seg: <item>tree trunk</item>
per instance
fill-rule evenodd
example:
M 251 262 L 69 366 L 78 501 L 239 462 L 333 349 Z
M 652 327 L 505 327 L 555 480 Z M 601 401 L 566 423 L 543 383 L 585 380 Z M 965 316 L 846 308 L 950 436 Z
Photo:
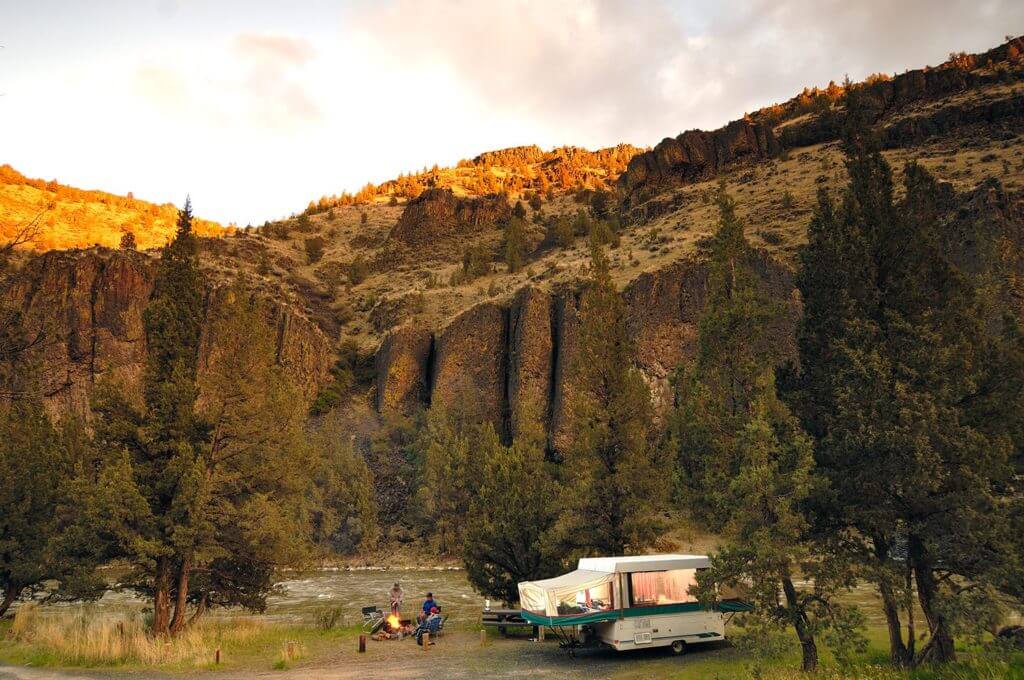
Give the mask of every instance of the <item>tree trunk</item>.
M 162 557 L 157 559 L 154 586 L 152 633 L 156 636 L 169 636 L 170 609 L 169 593 L 170 585 L 170 566 L 168 558 Z
M 902 626 L 899 615 L 899 606 L 891 585 L 885 582 L 884 578 L 879 584 L 879 591 L 883 604 L 883 609 L 887 623 L 889 637 L 891 662 L 895 668 L 903 668 L 910 664 L 907 647 L 902 636 Z
M 784 593 L 792 622 L 801 645 L 802 655 L 802 670 L 808 672 L 816 670 L 818 663 L 818 655 L 815 640 L 805 613 L 799 605 L 795 587 L 790 576 L 786 574 L 781 577 Z
M 20 591 L 19 587 L 12 585 L 7 585 L 3 591 L 3 598 L 0 602 L 0 618 L 2 618 L 12 605 Z
M 206 612 L 208 605 L 208 592 L 203 592 L 192 616 L 189 621 L 190 626 L 196 623 Z
M 899 614 L 900 608 L 898 600 L 891 583 L 887 579 L 885 567 L 890 558 L 890 550 L 888 541 L 877 536 L 872 538 L 875 556 L 879 564 L 880 572 L 877 585 L 883 605 L 883 611 L 886 618 L 890 644 L 890 657 L 892 665 L 897 668 L 904 668 L 910 664 L 913 657 L 903 640 L 902 627 Z M 911 623 L 910 638 L 910 644 L 914 643 Z M 910 620 L 912 623 L 912 611 Z
M 933 661 L 939 663 L 952 662 L 956 660 L 955 645 L 945 617 L 935 608 L 935 599 L 938 593 L 938 586 L 934 578 L 933 567 L 921 541 L 916 536 L 910 536 L 908 543 L 909 555 L 913 564 L 920 604 L 930 629 L 930 639 L 915 662 Z
M 170 634 L 177 635 L 185 626 L 185 615 L 187 606 L 187 602 L 191 564 L 190 558 L 185 558 L 180 565 L 177 580 L 177 585 L 176 598 L 173 617 L 170 624 Z

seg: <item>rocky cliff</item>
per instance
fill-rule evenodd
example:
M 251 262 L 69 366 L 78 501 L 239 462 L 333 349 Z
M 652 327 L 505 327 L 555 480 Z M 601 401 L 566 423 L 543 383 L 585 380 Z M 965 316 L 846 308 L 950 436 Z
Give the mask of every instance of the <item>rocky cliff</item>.
M 135 397 L 141 396 L 140 381 L 146 354 L 142 317 L 153 287 L 156 260 L 142 253 L 95 248 L 87 250 L 53 251 L 29 260 L 6 288 L 4 302 L 23 311 L 27 326 L 43 334 L 38 349 L 46 404 L 54 415 L 69 413 L 87 416 L 92 392 L 99 380 L 114 380 Z M 309 399 L 326 380 L 332 360 L 331 342 L 317 326 L 288 306 L 276 303 L 268 306 L 268 322 L 276 329 L 278 361 L 293 373 Z M 207 311 L 218 302 L 214 287 L 207 293 Z M 205 353 L 218 341 L 204 336 L 202 346 Z
M 488 302 L 470 308 L 433 335 L 426 329 L 407 326 L 395 330 L 383 341 L 377 353 L 377 401 L 380 411 L 395 409 L 407 412 L 420 406 L 437 405 L 473 410 L 492 423 L 506 436 L 515 436 L 523 413 L 537 413 L 547 428 L 553 450 L 564 450 L 570 442 L 573 364 L 576 358 L 576 330 L 578 326 L 579 288 L 569 287 L 549 292 L 529 285 L 521 289 L 504 305 Z M 671 404 L 670 374 L 694 355 L 698 323 L 705 301 L 708 271 L 705 262 L 687 257 L 665 269 L 641 275 L 621 292 L 627 303 L 627 323 L 634 341 L 635 363 L 647 379 L 659 413 Z M 791 271 L 759 251 L 754 263 L 765 291 L 788 304 L 790 313 L 777 331 L 778 341 L 793 350 L 794 329 L 801 309 L 793 290 Z
M 866 123 L 879 126 L 884 148 L 903 147 L 976 124 L 1001 127 L 1008 131 L 1024 130 L 1024 93 L 1011 86 L 1024 78 L 1024 38 L 1018 37 L 980 55 L 957 54 L 937 68 L 914 69 L 893 77 L 879 76 L 855 86 Z M 838 140 L 847 114 L 843 102 L 844 88 L 833 84 L 828 91 L 817 91 L 817 101 L 797 97 L 783 104 L 763 109 L 714 131 L 692 130 L 662 141 L 651 150 L 634 156 L 616 184 L 625 208 L 632 208 L 665 188 L 697 182 L 714 176 L 732 163 L 764 161 L 783 151 Z
M 447 189 L 429 189 L 408 203 L 399 220 L 391 232 L 389 240 L 415 246 L 425 246 L 440 238 L 474 233 L 508 219 L 511 208 L 504 198 L 494 195 L 475 198 L 459 198 Z

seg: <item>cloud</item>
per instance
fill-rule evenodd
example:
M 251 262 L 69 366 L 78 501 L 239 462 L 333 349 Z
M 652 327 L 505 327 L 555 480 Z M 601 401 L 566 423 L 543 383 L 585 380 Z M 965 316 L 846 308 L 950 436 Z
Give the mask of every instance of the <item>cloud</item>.
M 256 60 L 270 65 L 279 68 L 285 65 L 301 65 L 313 57 L 315 51 L 309 41 L 302 38 L 280 35 L 244 33 L 234 37 L 233 42 L 235 50 L 246 58 Z
M 858 79 L 874 71 L 937 63 L 952 49 L 981 49 L 996 44 L 1007 30 L 1024 25 L 1024 3 L 945 1 L 940 12 L 931 0 L 872 0 L 854 3 L 843 0 L 761 0 L 740 4 L 705 2 L 563 0 L 559 2 L 434 0 L 398 0 L 373 6 L 355 17 L 355 28 L 375 47 L 376 58 L 399 70 L 403 65 L 428 63 L 447 72 L 485 109 L 540 120 L 543 127 L 567 141 L 611 143 L 618 140 L 648 143 L 690 127 L 716 127 L 755 108 L 789 98 L 805 86 L 841 80 L 845 72 Z
M 317 55 L 310 42 L 302 38 L 281 35 L 244 33 L 233 36 L 224 44 L 207 46 L 193 53 L 172 52 L 140 66 L 135 71 L 133 82 L 135 92 L 166 116 L 215 128 L 248 128 L 255 131 L 288 133 L 322 121 L 323 114 L 316 98 L 315 85 L 304 68 Z

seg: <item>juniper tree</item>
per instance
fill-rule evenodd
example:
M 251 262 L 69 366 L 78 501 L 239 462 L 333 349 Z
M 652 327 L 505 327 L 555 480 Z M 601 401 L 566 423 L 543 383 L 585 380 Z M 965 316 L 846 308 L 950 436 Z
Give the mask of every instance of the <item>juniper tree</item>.
M 179 230 L 160 258 L 152 300 L 143 315 L 148 349 L 141 409 L 116 385 L 103 385 L 95 402 L 95 444 L 107 460 L 86 494 L 90 499 L 72 530 L 99 557 L 124 559 L 135 569 L 128 585 L 153 598 L 153 632 L 158 635 L 177 634 L 187 625 L 186 608 L 195 601 L 201 610 L 211 603 L 238 604 L 258 608 L 270 590 L 273 566 L 297 559 L 305 549 L 309 512 L 306 501 L 313 454 L 298 438 L 302 415 L 300 398 L 276 360 L 275 338 L 258 303 L 237 284 L 215 299 L 208 319 L 210 343 L 204 355 L 203 376 L 198 378 L 199 345 L 203 310 L 203 287 L 191 225 L 189 203 L 179 214 Z
M 558 534 L 566 549 L 574 552 L 616 554 L 640 551 L 652 545 L 662 529 L 668 498 L 668 468 L 660 447 L 652 445 L 652 412 L 650 392 L 640 372 L 633 365 L 633 345 L 626 325 L 625 304 L 611 279 L 607 258 L 598 246 L 592 250 L 592 276 L 580 300 L 576 355 L 571 366 L 576 397 L 572 407 L 573 444 L 565 458 L 570 498 Z
M 514 215 L 505 227 L 504 250 L 504 258 L 510 272 L 516 272 L 523 266 L 526 256 L 527 246 L 526 223 L 524 219 Z
M 61 566 L 54 558 L 51 542 L 54 535 L 56 510 L 61 501 L 62 486 L 70 472 L 57 434 L 36 396 L 24 394 L 0 409 L 0 526 L 0 618 L 17 599 L 44 587 L 45 580 L 63 577 Z
M 533 407 L 526 406 L 520 420 L 521 425 L 512 446 L 503 446 L 490 428 L 478 441 L 474 454 L 481 458 L 480 478 L 466 516 L 463 561 L 468 579 L 480 593 L 510 604 L 518 601 L 518 582 L 545 578 L 555 575 L 561 565 L 555 555 L 548 534 L 559 514 L 559 496 L 545 454 L 545 433 L 537 418 L 528 413 Z
M 354 437 L 346 431 L 339 414 L 335 412 L 327 416 L 315 433 L 314 444 L 319 460 L 315 486 L 316 500 L 315 505 L 314 541 L 324 548 L 339 554 L 350 553 L 360 548 L 369 548 L 373 546 L 379 534 L 374 495 L 374 479 L 366 462 L 354 445 Z
M 842 642 L 848 643 L 856 618 L 833 601 L 834 591 L 843 583 L 842 570 L 816 559 L 807 538 L 807 524 L 801 507 L 817 488 L 810 441 L 775 392 L 774 371 L 784 357 L 772 339 L 785 312 L 781 306 L 760 290 L 752 264 L 753 254 L 732 200 L 721 186 L 718 196 L 719 223 L 711 248 L 707 302 L 699 327 L 698 353 L 694 368 L 679 380 L 680 404 L 671 419 L 671 446 L 677 453 L 685 486 L 684 504 L 724 533 L 725 545 L 712 556 L 711 568 L 699 578 L 703 599 L 713 599 L 715 585 L 749 585 L 757 617 L 766 624 L 791 625 L 801 644 L 803 670 L 813 670 L 818 664 L 817 633 L 828 627 L 843 629 Z M 796 585 L 797 574 L 815 574 L 814 587 L 801 588 Z
M 1011 520 L 1011 456 L 1021 449 L 1021 368 L 1019 322 L 991 307 L 1000 298 L 951 264 L 942 232 L 942 191 L 926 171 L 911 163 L 904 172 L 905 198 L 895 200 L 891 169 L 868 136 L 851 135 L 848 145 L 849 184 L 838 207 L 822 192 L 801 262 L 798 284 L 804 297 L 805 315 L 800 337 L 800 372 L 789 395 L 815 444 L 818 466 L 831 482 L 833 493 L 819 508 L 817 523 L 822 534 L 847 537 L 834 546 L 859 559 L 863 572 L 877 582 L 889 630 L 891 657 L 896 666 L 955 659 L 954 630 L 977 618 L 976 596 L 1001 580 L 993 574 L 1019 558 L 1006 532 Z M 911 595 L 915 590 L 930 634 L 921 651 L 916 650 Z

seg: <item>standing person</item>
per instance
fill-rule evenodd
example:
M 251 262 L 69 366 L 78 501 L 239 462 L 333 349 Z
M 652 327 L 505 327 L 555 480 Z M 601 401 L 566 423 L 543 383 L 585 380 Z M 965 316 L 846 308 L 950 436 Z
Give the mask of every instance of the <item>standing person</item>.
M 427 598 L 423 603 L 421 612 L 418 616 L 418 621 L 422 622 L 428 618 L 434 609 L 440 610 L 433 597 L 433 593 L 429 592 L 427 594 Z
M 390 591 L 390 602 L 392 614 L 398 615 L 404 600 L 404 592 L 399 582 L 395 582 Z

